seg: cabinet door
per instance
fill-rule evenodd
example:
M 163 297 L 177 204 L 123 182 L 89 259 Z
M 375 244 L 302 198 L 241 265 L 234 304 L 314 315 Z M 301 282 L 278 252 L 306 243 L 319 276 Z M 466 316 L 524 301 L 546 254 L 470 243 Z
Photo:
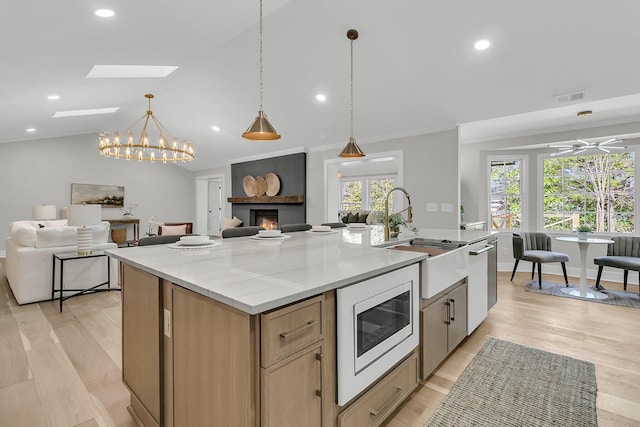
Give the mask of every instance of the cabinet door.
M 301 351 L 270 367 L 262 369 L 262 426 L 267 427 L 295 426 L 304 427 L 322 427 L 322 398 L 332 399 L 331 395 L 323 396 L 321 381 L 322 377 L 322 360 L 323 348 L 321 343 Z
M 160 279 L 152 275 L 125 264 L 122 269 L 122 312 L 123 380 L 130 390 L 132 395 L 131 400 L 132 408 L 146 426 L 158 425 L 162 422 L 160 418 L 161 402 L 160 389 L 161 368 L 160 363 L 161 355 L 160 341 L 162 324 L 160 318 L 161 308 Z
M 448 327 L 448 346 L 447 353 L 453 351 L 457 346 L 467 335 L 467 284 L 465 283 L 452 290 L 446 297 L 450 305 L 450 323 Z
M 447 323 L 449 313 L 447 309 L 446 303 L 448 296 L 446 295 L 421 310 L 421 321 L 422 331 L 421 338 L 422 360 L 422 378 L 425 380 L 448 354 L 448 327 Z
M 175 427 L 204 426 L 220 426 L 249 427 L 255 425 L 255 388 L 257 383 L 254 379 L 255 354 L 254 333 L 249 315 L 218 302 L 174 285 L 172 295 L 173 387 L 174 423 Z

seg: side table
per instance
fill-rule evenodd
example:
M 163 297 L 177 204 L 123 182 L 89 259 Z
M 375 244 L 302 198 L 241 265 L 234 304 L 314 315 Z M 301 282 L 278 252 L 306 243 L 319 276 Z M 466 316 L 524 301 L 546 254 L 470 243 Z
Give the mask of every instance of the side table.
M 581 239 L 576 237 L 556 237 L 556 240 L 567 242 L 576 243 L 579 245 L 581 260 L 581 269 L 578 289 L 572 288 L 561 288 L 560 291 L 573 296 L 591 299 L 607 299 L 609 295 L 588 288 L 586 274 L 586 258 L 588 246 L 591 244 L 609 244 L 614 242 L 608 239 L 592 238 Z
M 111 288 L 110 283 L 111 276 L 110 265 L 110 257 L 103 251 L 94 251 L 90 254 L 86 255 L 80 255 L 75 251 L 66 251 L 68 252 L 53 253 L 52 286 L 52 293 L 51 300 L 53 301 L 56 292 L 59 292 L 60 310 L 62 313 L 63 301 L 72 297 L 85 294 L 89 292 L 97 292 L 115 290 L 121 290 L 118 288 Z M 72 289 L 68 288 L 64 289 L 64 262 L 83 259 L 87 259 L 90 258 L 106 258 L 107 268 L 107 280 L 103 282 L 87 288 L 80 289 L 76 288 Z M 56 267 L 56 260 L 60 262 L 59 281 L 59 289 L 55 289 Z M 65 297 L 63 296 L 65 291 L 78 291 L 78 293 Z M 107 289 L 97 289 L 98 287 L 107 285 Z

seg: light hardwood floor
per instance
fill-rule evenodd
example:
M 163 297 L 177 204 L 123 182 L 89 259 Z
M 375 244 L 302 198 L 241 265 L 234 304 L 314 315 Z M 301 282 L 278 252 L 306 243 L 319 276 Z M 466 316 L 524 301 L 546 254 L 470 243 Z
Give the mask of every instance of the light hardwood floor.
M 57 304 L 49 302 L 17 306 L 3 274 L 0 270 L 0 427 L 43 427 L 104 426 L 133 427 L 134 423 L 127 411 L 129 393 L 121 382 L 121 347 L 120 292 L 101 293 L 77 297 L 64 302 L 64 313 L 59 313 Z M 386 427 L 422 427 L 488 336 L 494 337 L 595 362 L 598 387 L 598 420 L 600 426 L 640 426 L 640 310 L 529 293 L 523 289 L 529 275 L 519 273 L 512 284 L 507 273 L 499 273 L 499 302 L 491 311 L 489 317 L 435 373 L 428 381 L 423 382 L 387 423 Z M 605 284 L 612 288 L 622 288 L 617 284 Z

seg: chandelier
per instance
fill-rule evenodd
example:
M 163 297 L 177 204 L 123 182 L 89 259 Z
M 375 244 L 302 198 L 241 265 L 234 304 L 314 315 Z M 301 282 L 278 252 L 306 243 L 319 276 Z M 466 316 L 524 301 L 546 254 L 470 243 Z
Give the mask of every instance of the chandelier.
M 262 0 L 260 0 L 259 13 L 259 31 L 260 35 L 259 40 L 259 79 L 260 89 L 259 102 L 260 102 L 258 114 L 250 126 L 242 135 L 245 139 L 260 141 L 267 141 L 280 139 L 281 137 L 270 123 L 266 115 L 263 111 L 263 22 L 262 15 L 263 13 Z
M 569 145 L 548 145 L 552 148 L 558 148 L 559 152 L 551 154 L 551 156 L 556 156 L 566 154 L 578 154 L 592 149 L 596 149 L 605 153 L 610 153 L 610 150 L 625 149 L 628 147 L 620 146 L 614 146 L 610 145 L 623 141 L 622 139 L 612 138 L 605 141 L 599 142 L 590 142 L 579 139 L 577 139 L 575 144 Z
M 354 123 L 353 104 L 353 41 L 358 38 L 358 33 L 354 28 L 347 31 L 347 37 L 351 42 L 351 51 L 350 74 L 350 137 L 348 142 L 339 155 L 339 157 L 351 158 L 354 157 L 364 157 L 365 155 L 356 142 L 353 136 Z
M 112 136 L 109 132 L 100 133 L 98 140 L 100 155 L 117 159 L 122 158 L 129 160 L 134 159 L 141 162 L 146 161 L 167 163 L 188 162 L 194 160 L 194 151 L 193 144 L 184 138 L 180 144 L 177 137 L 171 137 L 169 133 L 153 114 L 151 110 L 151 100 L 155 97 L 151 94 L 144 95 L 148 100 L 148 109 L 145 114 L 126 130 L 126 141 L 121 141 L 120 131 L 115 131 Z M 150 143 L 150 138 L 146 129 L 150 121 L 156 126 L 158 131 L 157 144 Z M 139 135 L 134 136 L 133 128 L 144 120 L 144 124 Z

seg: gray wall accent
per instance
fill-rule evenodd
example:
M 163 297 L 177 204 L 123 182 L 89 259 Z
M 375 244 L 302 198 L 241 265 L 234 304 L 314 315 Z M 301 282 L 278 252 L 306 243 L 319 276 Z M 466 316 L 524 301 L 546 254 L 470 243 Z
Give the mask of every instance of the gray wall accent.
M 362 144 L 361 147 L 366 154 L 379 153 L 403 149 L 404 165 L 403 185 L 411 196 L 414 225 L 420 228 L 440 228 L 455 229 L 459 227 L 459 183 L 458 160 L 458 133 L 457 129 L 384 141 Z M 324 218 L 326 210 L 323 205 L 324 201 L 324 160 L 329 159 L 337 159 L 341 148 L 308 153 L 308 186 L 309 192 L 307 213 L 310 224 L 319 224 L 325 221 L 336 221 L 337 216 L 329 218 Z M 426 203 L 449 204 L 453 205 L 453 212 L 426 212 Z
M 243 220 L 244 227 L 250 225 L 250 209 L 278 209 L 279 224 L 287 224 L 306 223 L 306 213 L 307 199 L 306 195 L 307 153 L 294 154 L 238 163 L 231 165 L 231 185 L 233 197 L 246 197 L 242 183 L 244 177 L 248 175 L 255 177 L 260 176 L 264 177 L 269 173 L 275 173 L 280 178 L 280 190 L 278 195 L 286 195 L 293 196 L 302 195 L 306 197 L 303 204 L 232 204 L 232 214 Z
M 175 165 L 110 159 L 100 156 L 97 147 L 97 134 L 75 136 L 0 144 L 0 183 L 2 187 L 0 194 L 0 255 L 4 255 L 5 239 L 9 234 L 9 223 L 18 220 L 31 220 L 31 206 L 41 204 L 55 204 L 59 210 L 70 203 L 71 183 L 121 185 L 125 187 L 125 205 L 138 204 L 133 209 L 134 217 L 140 218 L 141 236 L 148 230 L 148 219 L 153 215 L 160 221 L 195 221 L 194 173 Z M 112 208 L 102 210 L 102 219 L 122 217 L 124 210 Z

